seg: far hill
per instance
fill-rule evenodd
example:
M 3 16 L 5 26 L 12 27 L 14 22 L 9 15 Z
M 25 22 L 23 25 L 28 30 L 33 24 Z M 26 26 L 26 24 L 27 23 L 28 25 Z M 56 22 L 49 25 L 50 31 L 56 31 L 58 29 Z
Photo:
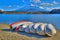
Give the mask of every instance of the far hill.
M 60 9 L 54 9 L 49 13 L 52 14 L 60 14 Z

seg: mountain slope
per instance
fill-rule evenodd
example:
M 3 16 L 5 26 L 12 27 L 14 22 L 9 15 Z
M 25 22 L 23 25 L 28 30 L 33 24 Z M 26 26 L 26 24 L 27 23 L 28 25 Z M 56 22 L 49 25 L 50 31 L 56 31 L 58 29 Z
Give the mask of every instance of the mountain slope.
M 60 9 L 54 9 L 49 13 L 54 14 L 60 14 Z

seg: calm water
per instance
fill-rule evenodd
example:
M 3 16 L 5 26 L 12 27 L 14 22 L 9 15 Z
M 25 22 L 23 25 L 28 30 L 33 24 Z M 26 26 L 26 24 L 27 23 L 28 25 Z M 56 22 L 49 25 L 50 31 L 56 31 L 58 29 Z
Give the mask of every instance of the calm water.
M 3 23 L 8 24 L 14 22 L 20 21 L 23 20 L 27 21 L 38 22 L 49 23 L 53 24 L 57 29 L 60 29 L 60 14 L 0 14 L 0 23 Z

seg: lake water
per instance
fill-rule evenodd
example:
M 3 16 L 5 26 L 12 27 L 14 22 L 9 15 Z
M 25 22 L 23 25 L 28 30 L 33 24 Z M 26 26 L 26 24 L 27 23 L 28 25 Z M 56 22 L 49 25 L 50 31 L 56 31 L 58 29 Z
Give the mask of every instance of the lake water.
M 53 24 L 57 29 L 60 29 L 60 14 L 0 14 L 0 23 L 3 23 L 8 24 L 14 22 L 22 21 L 23 20 L 27 21 L 38 22 L 49 23 Z

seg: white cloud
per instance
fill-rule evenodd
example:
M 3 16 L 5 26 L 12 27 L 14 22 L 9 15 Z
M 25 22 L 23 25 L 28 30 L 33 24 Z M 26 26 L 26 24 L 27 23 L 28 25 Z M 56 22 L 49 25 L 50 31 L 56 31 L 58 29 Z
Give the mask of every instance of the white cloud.
M 49 5 L 51 3 L 41 3 L 41 5 Z
M 4 11 L 4 9 L 0 9 L 2 11 Z
M 30 6 L 36 6 L 34 4 L 30 4 Z
M 40 0 L 32 0 L 36 3 L 41 2 Z
M 60 4 L 58 2 L 54 1 L 53 0 L 53 4 Z
M 39 8 L 44 9 L 44 8 L 40 6 Z
M 52 9 L 47 7 L 46 10 L 47 10 L 51 11 Z
M 39 4 L 42 6 L 53 6 L 57 4 L 60 4 L 60 3 L 59 3 L 55 1 L 51 2 L 53 3 L 49 3 L 47 2 L 46 4 L 46 2 Z
M 60 7 L 56 7 L 53 9 L 60 9 Z
M 55 5 L 51 3 L 50 5 L 53 6 Z
M 4 11 L 4 9 L 0 9 L 3 11 Z
M 41 3 L 41 6 L 53 6 L 55 4 L 49 3 Z
M 50 8 L 45 8 L 50 11 L 54 9 L 60 9 L 60 7 L 54 7 Z

